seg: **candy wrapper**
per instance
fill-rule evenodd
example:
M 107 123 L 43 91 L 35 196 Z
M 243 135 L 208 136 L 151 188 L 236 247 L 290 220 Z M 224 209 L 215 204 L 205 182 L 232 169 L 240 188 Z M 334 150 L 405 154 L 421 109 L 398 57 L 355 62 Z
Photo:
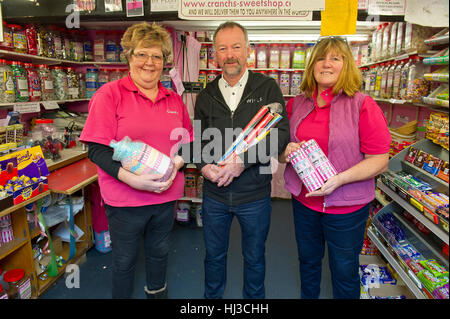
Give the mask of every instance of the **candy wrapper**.
M 337 171 L 328 159 L 322 150 L 319 145 L 314 139 L 311 139 L 301 145 L 302 148 L 308 156 L 310 160 L 321 177 L 324 181 L 328 180 L 331 176 L 337 175 Z
M 302 148 L 300 148 L 295 151 L 288 155 L 288 156 L 293 167 L 297 173 L 303 183 L 308 190 L 310 192 L 314 191 L 320 188 L 324 183 L 324 181 L 320 174 L 317 171 L 308 156 Z
M 118 142 L 114 140 L 110 142 L 110 146 L 114 149 L 113 160 L 120 161 L 122 164 L 123 168 L 137 175 L 150 174 L 159 174 L 164 176 L 159 181 L 163 182 L 169 179 L 173 169 L 174 163 L 168 156 L 154 148 L 142 142 L 137 141 L 133 141 L 127 136 Z

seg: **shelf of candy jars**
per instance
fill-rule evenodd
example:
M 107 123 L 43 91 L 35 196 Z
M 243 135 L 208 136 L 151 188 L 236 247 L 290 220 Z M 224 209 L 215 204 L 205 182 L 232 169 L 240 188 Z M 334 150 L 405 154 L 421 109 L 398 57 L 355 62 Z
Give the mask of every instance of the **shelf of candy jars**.
M 448 244 L 444 244 L 410 214 L 394 201 L 381 209 L 372 219 L 372 225 L 367 229 L 368 236 L 399 275 L 416 298 L 421 299 L 448 299 Z

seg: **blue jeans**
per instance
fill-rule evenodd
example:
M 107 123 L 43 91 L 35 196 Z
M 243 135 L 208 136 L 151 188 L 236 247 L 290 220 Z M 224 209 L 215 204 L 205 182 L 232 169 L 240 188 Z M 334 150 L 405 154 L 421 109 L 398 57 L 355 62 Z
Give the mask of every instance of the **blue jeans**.
M 359 256 L 363 245 L 365 228 L 369 213 L 369 204 L 352 213 L 344 214 L 329 214 L 315 211 L 308 208 L 293 198 L 293 205 L 295 232 L 298 250 L 301 285 L 301 299 L 319 299 L 322 268 L 322 260 L 324 256 L 326 242 L 328 247 L 329 265 L 332 279 L 333 295 L 334 299 L 360 299 Z
M 166 273 L 171 231 L 173 226 L 175 206 L 175 200 L 167 203 L 137 207 L 113 207 L 105 204 L 112 244 L 112 298 L 131 298 L 134 286 L 135 269 L 138 256 L 141 239 L 144 239 L 146 277 L 146 285 L 149 290 L 157 290 L 165 286 L 166 280 Z
M 234 206 L 229 206 L 205 196 L 204 195 L 202 212 L 203 214 L 203 229 L 206 252 L 205 263 L 205 290 L 204 297 L 217 299 L 222 298 L 225 289 L 226 281 L 226 276 L 227 254 L 229 243 L 229 235 L 233 217 L 236 216 L 240 225 L 242 236 L 242 252 L 244 259 L 244 275 L 243 298 L 265 298 L 265 288 L 264 284 L 265 276 L 265 243 L 269 230 L 270 223 L 271 205 L 270 195 L 264 198 L 253 202 Z

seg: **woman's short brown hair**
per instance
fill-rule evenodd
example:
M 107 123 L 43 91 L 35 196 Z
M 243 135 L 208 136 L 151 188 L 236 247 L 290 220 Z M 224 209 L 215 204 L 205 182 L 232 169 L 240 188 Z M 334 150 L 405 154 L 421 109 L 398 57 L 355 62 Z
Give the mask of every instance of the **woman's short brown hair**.
M 122 36 L 121 43 L 125 55 L 128 61 L 135 48 L 140 45 L 143 47 L 160 46 L 162 51 L 165 64 L 172 62 L 173 52 L 171 34 L 163 27 L 154 23 L 151 24 L 144 22 L 142 23 L 136 24 L 129 27 Z
M 354 60 L 350 47 L 344 39 L 339 37 L 327 37 L 317 42 L 313 48 L 311 54 L 306 63 L 306 67 L 300 89 L 307 97 L 312 97 L 317 86 L 314 76 L 314 66 L 318 59 L 325 56 L 329 52 L 333 52 L 343 57 L 343 67 L 337 82 L 334 86 L 333 90 L 333 94 L 337 95 L 342 90 L 347 95 L 352 97 L 356 93 L 359 91 L 362 83 L 361 73 Z

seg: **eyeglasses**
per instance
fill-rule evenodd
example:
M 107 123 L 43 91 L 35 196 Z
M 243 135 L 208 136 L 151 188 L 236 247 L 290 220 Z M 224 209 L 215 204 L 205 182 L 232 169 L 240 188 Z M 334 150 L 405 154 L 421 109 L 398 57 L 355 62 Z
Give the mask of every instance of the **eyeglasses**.
M 147 62 L 150 57 L 152 61 L 155 64 L 161 64 L 163 61 L 163 56 L 156 54 L 152 54 L 150 55 L 144 52 L 140 52 L 136 53 L 131 53 L 135 56 L 136 60 L 140 62 Z

